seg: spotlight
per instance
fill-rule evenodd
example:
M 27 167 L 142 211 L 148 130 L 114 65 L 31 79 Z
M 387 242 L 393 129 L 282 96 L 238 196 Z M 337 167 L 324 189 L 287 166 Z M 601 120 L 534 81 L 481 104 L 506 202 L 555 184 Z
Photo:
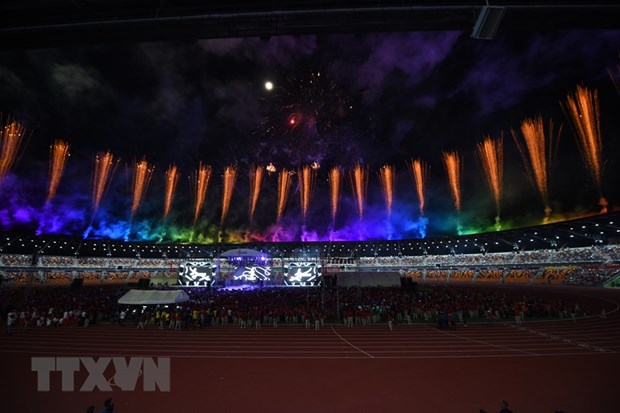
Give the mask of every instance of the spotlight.
M 471 37 L 475 39 L 481 39 L 490 40 L 494 38 L 504 15 L 506 11 L 506 7 L 486 5 L 482 7 L 480 14 L 473 28 Z

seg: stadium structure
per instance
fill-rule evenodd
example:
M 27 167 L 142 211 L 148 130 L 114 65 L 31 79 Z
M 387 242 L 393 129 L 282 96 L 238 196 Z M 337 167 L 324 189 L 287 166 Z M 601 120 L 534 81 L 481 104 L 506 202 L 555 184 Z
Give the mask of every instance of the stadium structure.
M 156 283 L 203 286 L 234 284 L 235 279 L 255 285 L 346 285 L 392 286 L 409 278 L 412 282 L 531 283 L 598 285 L 615 285 L 615 278 L 620 275 L 620 216 L 616 212 L 574 220 L 522 229 L 466 236 L 395 241 L 219 244 L 170 244 L 30 236 L 5 236 L 0 247 L 4 281 L 10 283 L 27 282 L 31 283 L 66 282 L 84 278 L 90 283 L 123 282 L 133 285 L 141 279 L 154 279 Z M 293 282 L 296 270 L 308 273 Z
M 155 0 L 109 2 L 105 1 L 74 2 L 66 1 L 32 1 L 8 0 L 3 3 L 1 20 L 0 47 L 9 48 L 36 47 L 58 45 L 95 44 L 100 42 L 177 40 L 188 40 L 202 38 L 258 37 L 267 38 L 271 36 L 334 33 L 377 32 L 419 30 L 471 30 L 481 13 L 486 19 L 488 10 L 480 11 L 490 2 L 449 0 L 439 2 L 430 0 L 422 1 L 314 1 L 292 2 L 252 1 L 205 2 L 194 0 L 165 3 Z M 501 0 L 491 2 L 492 8 L 500 9 L 500 16 L 492 15 L 487 23 L 508 29 L 527 30 L 542 28 L 546 30 L 616 28 L 620 10 L 613 2 L 591 2 L 575 1 L 522 3 Z
M 323 184 L 323 206 L 306 220 L 310 197 L 299 196 L 300 209 L 286 217 L 287 175 L 309 190 L 316 159 L 305 158 L 290 169 L 270 170 L 272 159 L 264 155 L 257 171 L 270 173 L 270 214 L 246 214 L 247 198 L 235 212 L 227 215 L 238 164 L 213 154 L 229 136 L 222 132 L 213 146 L 195 147 L 223 163 L 221 203 L 211 202 L 208 220 L 203 205 L 212 170 L 200 161 L 192 193 L 178 194 L 185 210 L 196 197 L 192 215 L 181 208 L 168 216 L 178 176 L 157 188 L 158 200 L 144 208 L 144 196 L 154 168 L 146 159 L 134 162 L 133 178 L 116 185 L 104 199 L 119 161 L 111 152 L 97 152 L 92 181 L 76 169 L 57 187 L 52 165 L 45 202 L 41 170 L 47 168 L 46 145 L 35 146 L 37 161 L 13 171 L 23 152 L 0 149 L 0 229 L 0 312 L 8 328 L 0 341 L 0 359 L 9 379 L 0 394 L 8 411 L 95 411 L 94 405 L 104 401 L 104 412 L 124 411 L 230 411 L 287 413 L 291 411 L 374 412 L 430 411 L 439 412 L 496 411 L 495 406 L 523 411 L 613 412 L 620 399 L 611 389 L 620 368 L 620 223 L 612 162 L 605 164 L 600 147 L 589 159 L 583 147 L 565 159 L 565 180 L 574 179 L 581 155 L 591 176 L 587 189 L 569 181 L 569 195 L 588 196 L 590 208 L 599 199 L 600 212 L 585 212 L 580 199 L 568 207 L 565 220 L 547 190 L 547 165 L 539 168 L 545 180 L 526 201 L 515 199 L 526 191 L 516 178 L 505 224 L 500 226 L 501 185 L 497 185 L 492 201 L 482 173 L 472 187 L 486 191 L 486 198 L 473 196 L 468 215 L 489 221 L 474 234 L 461 227 L 461 196 L 452 184 L 461 169 L 457 152 L 443 152 L 446 171 L 434 213 L 423 213 L 427 163 L 418 162 L 420 181 L 400 205 L 389 194 L 396 176 L 381 158 L 378 174 L 382 187 L 373 192 L 377 220 L 366 220 L 367 229 L 388 222 L 383 231 L 362 234 L 345 225 L 332 242 L 328 230 L 311 242 L 311 218 L 332 230 L 346 212 L 351 222 L 361 223 L 369 172 L 358 163 L 357 192 L 335 213 L 339 192 Z M 45 83 L 36 73 L 37 60 L 54 56 L 56 46 L 75 58 L 76 64 L 49 60 L 52 81 L 83 87 L 64 90 L 69 97 L 94 89 L 99 78 L 80 66 L 81 59 L 103 62 L 102 49 L 114 50 L 113 66 L 139 64 L 131 60 L 130 41 L 146 56 L 169 55 L 180 42 L 255 37 L 257 49 L 281 36 L 345 34 L 354 46 L 360 34 L 453 31 L 440 42 L 493 40 L 498 27 L 511 31 L 517 49 L 528 49 L 518 36 L 533 29 L 545 31 L 556 43 L 571 29 L 604 31 L 596 40 L 613 42 L 620 18 L 620 6 L 614 3 L 577 1 L 521 3 L 506 1 L 253 1 L 5 0 L 0 3 L 0 52 L 12 57 L 6 67 L 24 66 L 33 83 Z M 107 144 L 107 135 L 79 117 L 91 107 L 75 105 L 71 114 L 57 122 L 92 144 L 91 133 Z M 410 221 L 414 217 L 457 232 L 395 231 L 389 219 L 401 213 Z M 0 64 L 0 94 L 9 83 L 17 106 L 31 98 L 17 76 Z M 607 103 L 620 92 L 619 65 L 598 75 L 608 83 Z M 294 230 L 286 242 L 257 231 L 244 239 L 239 235 L 269 226 Z M 22 135 L 11 117 L 2 131 L 1 143 Z M 343 140 L 326 165 L 342 172 Z M 149 150 L 172 152 L 184 136 L 181 132 L 164 148 L 149 140 Z M 57 157 L 62 170 L 70 152 L 66 141 L 56 141 Z M 467 51 L 485 49 L 490 43 L 468 44 L 456 57 L 459 63 L 468 59 Z M 236 194 L 258 199 L 260 178 Z M 288 139 L 287 150 L 320 147 L 318 138 L 307 145 Z M 224 53 L 232 43 L 200 45 L 214 55 Z M 502 121 L 519 117 L 492 100 Z M 128 89 L 150 77 L 141 73 L 122 83 Z M 526 207 L 544 209 L 543 225 L 521 224 L 542 221 Z M 171 229 L 177 217 L 187 231 L 184 238 Z M 301 112 L 285 117 L 291 130 L 296 128 Z M 91 151 L 74 146 L 82 161 L 93 159 Z M 155 117 L 145 117 L 153 135 L 160 133 Z M 170 236 L 153 241 L 161 230 L 151 223 L 160 222 Z M 611 170 L 611 184 L 602 179 L 603 163 Z M 116 144 L 136 149 L 142 130 L 134 141 Z M 414 159 L 392 158 L 407 162 L 415 181 Z M 389 95 L 401 92 L 401 82 L 390 85 Z M 139 105 L 133 100 L 122 107 L 132 113 Z M 489 137 L 492 154 L 503 146 Z M 147 42 L 170 42 L 161 51 Z M 502 59 L 492 53 L 481 67 Z M 160 376 L 155 379 L 146 372 L 156 365 Z M 52 98 L 51 111 L 66 109 Z M 111 237 L 102 224 L 121 230 Z M 170 195 L 162 216 L 162 193 Z M 132 129 L 134 117 L 117 128 Z M 192 44 L 185 58 L 194 59 L 196 50 Z M 524 171 L 510 164 L 513 178 Z M 56 118 L 48 122 L 49 131 L 56 132 Z M 252 173 L 249 160 L 238 169 Z M 433 99 L 431 92 L 421 99 L 423 106 Z M 148 227 L 154 232 L 140 238 L 140 231 Z M 551 54 L 550 42 L 537 45 Z M 426 41 L 426 36 L 415 36 L 411 43 Z M 525 81 L 505 89 L 514 93 Z M 40 360 L 53 363 L 37 371 Z M 500 87 L 496 77 L 488 92 Z M 459 119 L 454 131 L 461 140 Z M 92 183 L 92 200 L 85 188 Z M 476 154 L 484 157 L 484 143 Z M 95 52 L 79 54 L 83 47 Z

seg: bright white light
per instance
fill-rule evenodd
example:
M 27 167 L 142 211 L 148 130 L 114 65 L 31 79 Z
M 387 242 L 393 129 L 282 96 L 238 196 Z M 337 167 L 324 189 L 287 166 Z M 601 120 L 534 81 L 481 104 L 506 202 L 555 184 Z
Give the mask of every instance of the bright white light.
M 264 85 L 265 89 L 269 91 L 272 90 L 274 86 L 272 82 L 270 81 L 266 81 Z

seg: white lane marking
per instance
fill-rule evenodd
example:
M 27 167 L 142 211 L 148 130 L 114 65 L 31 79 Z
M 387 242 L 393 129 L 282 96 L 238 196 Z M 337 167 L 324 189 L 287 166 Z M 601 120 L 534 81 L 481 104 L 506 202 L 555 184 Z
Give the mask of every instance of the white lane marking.
M 368 357 L 373 358 L 374 358 L 374 356 L 367 352 L 354 345 L 348 341 L 343 337 L 335 330 L 333 326 L 331 326 L 332 331 L 344 342 L 350 346 L 354 348 L 362 353 L 366 354 Z
M 469 341 L 489 346 L 511 351 L 515 351 L 523 353 L 529 355 L 536 355 L 538 354 L 527 351 L 509 347 L 501 345 L 473 339 L 456 334 L 443 330 L 438 330 L 442 333 L 450 336 Z

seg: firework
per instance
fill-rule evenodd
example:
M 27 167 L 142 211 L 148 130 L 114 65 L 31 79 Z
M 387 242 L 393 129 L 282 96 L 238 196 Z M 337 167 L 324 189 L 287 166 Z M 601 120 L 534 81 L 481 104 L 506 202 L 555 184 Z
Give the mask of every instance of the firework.
M 277 214 L 277 222 L 279 222 L 283 214 L 287 201 L 290 189 L 292 178 L 291 180 L 292 174 L 288 170 L 282 169 L 278 176 L 278 191 Z
M 513 129 L 512 134 L 515 142 L 521 155 L 526 173 L 531 183 L 538 191 L 544 204 L 545 212 L 545 223 L 550 217 L 551 211 L 549 200 L 548 180 L 550 173 L 553 155 L 561 130 L 561 126 L 556 136 L 554 130 L 553 122 L 551 120 L 546 134 L 543 119 L 540 117 L 529 119 L 525 119 L 521 124 L 521 131 L 523 138 L 523 144 L 519 139 L 517 134 Z
M 200 161 L 198 169 L 194 172 L 193 179 L 195 200 L 194 209 L 194 213 L 193 222 L 195 226 L 205 201 L 210 180 L 212 172 L 212 167 L 209 165 L 204 165 Z
M 237 168 L 234 166 L 227 166 L 224 171 L 223 178 L 222 203 L 221 217 L 220 222 L 220 226 L 222 226 L 225 218 L 229 210 L 230 204 L 231 199 L 235 184 L 236 180 L 237 172 Z
M 332 220 L 332 224 L 335 220 L 338 209 L 340 197 L 341 173 L 340 167 L 336 166 L 331 169 L 329 173 L 330 197 L 331 210 Z
M 322 158 L 324 154 L 340 146 L 341 134 L 335 133 L 349 123 L 353 106 L 349 101 L 347 94 L 332 81 L 328 75 L 317 71 L 310 71 L 296 75 L 284 77 L 272 91 L 265 95 L 264 108 L 267 115 L 263 120 L 260 135 L 270 140 L 270 145 L 261 145 L 257 150 L 260 156 L 291 161 L 301 166 L 309 161 Z
M 488 136 L 482 142 L 477 144 L 477 148 L 476 155 L 480 162 L 488 184 L 494 198 L 496 211 L 496 222 L 499 227 L 500 209 L 503 185 L 503 136 L 495 140 Z
M 249 175 L 250 190 L 249 205 L 249 219 L 252 223 L 254 219 L 254 215 L 261 190 L 262 181 L 263 175 L 263 165 L 258 165 L 258 166 L 250 168 Z
M 15 121 L 11 118 L 8 118 L 5 124 L 0 121 L 0 125 L 1 129 L 0 134 L 1 145 L 0 152 L 0 184 L 6 178 L 17 158 L 22 140 L 25 133 L 25 128 L 22 124 Z
M 179 178 L 179 173 L 178 169 L 176 165 L 170 165 L 166 172 L 165 193 L 164 206 L 163 219 L 166 219 L 171 209 L 176 188 Z
M 314 186 L 316 174 L 316 169 L 313 169 L 313 167 L 307 165 L 298 170 L 298 177 L 300 198 L 300 202 L 302 215 L 305 222 L 310 203 L 311 196 L 314 189 Z
M 69 156 L 69 150 L 70 146 L 67 142 L 60 140 L 56 140 L 50 148 L 49 182 L 46 200 L 48 204 L 56 195 L 57 189 L 63 175 L 64 169 Z
M 97 212 L 104 194 L 106 193 L 120 159 L 115 160 L 114 155 L 110 151 L 106 152 L 100 152 L 95 155 L 95 159 L 93 179 L 92 190 L 92 203 L 93 215 Z
M 133 190 L 132 195 L 131 216 L 134 216 L 142 202 L 154 170 L 154 166 L 144 159 L 134 163 L 133 181 L 132 186 Z
M 269 125 L 276 130 L 291 134 L 297 129 L 308 127 L 318 132 L 332 128 L 339 118 L 344 116 L 344 108 L 348 107 L 345 95 L 327 76 L 322 76 L 320 72 L 312 71 L 297 77 L 286 79 L 275 95 L 273 101 L 278 109 L 277 115 L 270 119 Z
M 598 93 L 596 89 L 592 90 L 582 86 L 578 86 L 574 95 L 568 95 L 565 110 L 568 114 L 572 122 L 580 151 L 585 162 L 589 173 L 596 186 L 600 200 L 599 203 L 603 210 L 600 212 L 606 212 L 608 204 L 602 193 L 602 183 L 601 185 L 603 171 L 602 144 L 602 139 L 600 123 L 600 113 L 598 99 Z
M 424 216 L 425 200 L 425 196 L 426 188 L 428 180 L 430 173 L 430 166 L 424 161 L 418 158 L 419 159 L 412 159 L 408 164 L 411 175 L 413 180 L 415 184 L 417 194 L 419 202 L 419 206 L 420 216 Z
M 382 187 L 385 202 L 387 211 L 388 218 L 391 217 L 392 209 L 394 198 L 396 179 L 397 178 L 396 171 L 394 167 L 390 165 L 384 165 L 379 171 L 379 176 Z
M 462 165 L 462 161 L 457 151 L 448 151 L 443 153 L 443 159 L 452 197 L 454 202 L 457 213 L 460 214 L 461 210 L 461 183 Z
M 358 163 L 350 172 L 349 176 L 352 189 L 356 203 L 356 207 L 358 214 L 359 218 L 362 219 L 364 215 L 364 206 L 367 194 L 368 178 L 369 173 L 367 167 Z

